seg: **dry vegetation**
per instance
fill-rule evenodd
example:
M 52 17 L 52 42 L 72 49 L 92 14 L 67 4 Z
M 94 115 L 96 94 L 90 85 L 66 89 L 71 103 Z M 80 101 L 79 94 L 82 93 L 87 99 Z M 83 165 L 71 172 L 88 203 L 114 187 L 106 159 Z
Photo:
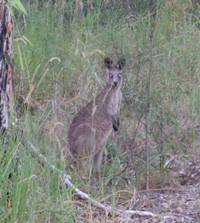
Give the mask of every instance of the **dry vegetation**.
M 2 139 L 0 154 L 0 222 L 70 222 L 135 222 L 174 222 L 195 223 L 200 222 L 200 191 L 199 154 L 200 119 L 200 41 L 198 1 L 185 0 L 181 1 L 150 1 L 156 3 L 153 8 L 156 15 L 149 8 L 148 1 L 118 1 L 95 1 L 94 5 L 89 1 L 34 1 L 28 0 L 23 2 L 28 15 L 15 12 L 15 27 L 14 54 L 15 60 L 15 101 L 16 113 L 11 115 L 11 126 L 6 137 Z M 69 125 L 77 111 L 102 89 L 104 82 L 103 58 L 110 55 L 116 60 L 123 55 L 128 63 L 125 70 L 121 124 L 120 131 L 112 136 L 109 141 L 100 179 L 84 179 L 79 172 L 74 172 L 70 160 L 64 158 L 68 151 L 67 133 Z M 144 217 L 112 214 L 108 214 L 77 196 L 74 191 L 66 186 L 59 176 L 32 156 L 25 141 L 31 141 L 39 151 L 47 157 L 48 162 L 71 175 L 75 185 L 98 201 L 116 208 L 127 210 L 151 211 L 156 217 Z

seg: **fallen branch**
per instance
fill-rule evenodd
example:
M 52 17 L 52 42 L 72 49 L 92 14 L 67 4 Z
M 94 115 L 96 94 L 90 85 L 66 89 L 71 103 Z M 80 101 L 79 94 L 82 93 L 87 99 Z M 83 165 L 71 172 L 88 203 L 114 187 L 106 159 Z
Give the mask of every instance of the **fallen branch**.
M 103 204 L 95 200 L 86 193 L 83 192 L 75 186 L 72 182 L 71 177 L 59 169 L 57 168 L 48 161 L 45 156 L 38 152 L 34 145 L 29 141 L 28 140 L 28 144 L 31 150 L 32 155 L 35 157 L 37 156 L 39 158 L 39 162 L 43 165 L 47 165 L 51 170 L 55 172 L 63 179 L 66 186 L 74 190 L 81 199 L 87 200 L 94 206 L 98 208 L 102 209 L 107 213 L 111 214 L 114 213 L 118 215 L 126 215 L 127 218 L 127 215 L 133 216 L 134 215 L 145 217 L 156 217 L 156 215 L 154 213 L 147 211 L 128 210 L 124 210 L 115 208 L 113 208 L 111 206 Z

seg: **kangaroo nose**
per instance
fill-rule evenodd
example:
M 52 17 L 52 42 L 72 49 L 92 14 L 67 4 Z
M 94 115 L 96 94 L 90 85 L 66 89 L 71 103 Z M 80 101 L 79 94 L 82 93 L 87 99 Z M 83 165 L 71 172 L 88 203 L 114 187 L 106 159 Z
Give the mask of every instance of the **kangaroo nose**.
M 114 86 L 117 86 L 118 82 L 116 81 L 114 81 Z

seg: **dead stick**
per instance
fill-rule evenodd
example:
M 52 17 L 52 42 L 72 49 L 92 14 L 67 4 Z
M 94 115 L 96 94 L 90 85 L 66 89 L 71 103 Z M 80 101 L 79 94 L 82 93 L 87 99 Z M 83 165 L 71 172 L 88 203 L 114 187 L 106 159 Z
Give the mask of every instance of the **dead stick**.
M 126 210 L 125 210 L 114 208 L 111 207 L 111 206 L 103 204 L 97 201 L 92 198 L 86 193 L 83 192 L 75 186 L 72 182 L 71 177 L 59 169 L 57 168 L 48 161 L 45 156 L 40 153 L 37 152 L 37 150 L 33 144 L 29 141 L 28 140 L 28 144 L 31 149 L 31 152 L 34 157 L 38 156 L 39 160 L 41 164 L 46 165 L 53 171 L 57 173 L 58 175 L 62 177 L 66 186 L 74 190 L 81 199 L 87 200 L 94 206 L 98 208 L 102 209 L 107 213 L 114 213 L 121 216 L 125 215 L 125 216 L 129 215 L 131 216 L 136 215 L 144 217 L 155 217 L 157 216 L 153 213 L 148 211 Z

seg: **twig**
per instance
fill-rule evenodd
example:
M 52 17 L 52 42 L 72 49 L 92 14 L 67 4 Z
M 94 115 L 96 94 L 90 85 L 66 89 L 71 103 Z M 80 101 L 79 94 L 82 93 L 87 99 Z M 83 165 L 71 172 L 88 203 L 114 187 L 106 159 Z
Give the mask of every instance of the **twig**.
M 28 144 L 30 151 L 35 158 L 37 155 L 41 164 L 46 165 L 53 171 L 57 173 L 64 181 L 65 185 L 75 191 L 77 194 L 81 199 L 87 200 L 94 206 L 98 208 L 103 209 L 106 213 L 110 213 L 110 214 L 114 213 L 118 215 L 125 216 L 129 215 L 131 216 L 136 215 L 144 217 L 156 217 L 156 214 L 153 213 L 148 211 L 127 210 L 118 209 L 116 208 L 112 208 L 111 206 L 103 204 L 95 200 L 86 193 L 83 192 L 72 183 L 71 177 L 64 172 L 57 168 L 49 162 L 45 156 L 40 153 L 37 152 L 37 150 L 33 144 L 29 141 L 28 140 Z

